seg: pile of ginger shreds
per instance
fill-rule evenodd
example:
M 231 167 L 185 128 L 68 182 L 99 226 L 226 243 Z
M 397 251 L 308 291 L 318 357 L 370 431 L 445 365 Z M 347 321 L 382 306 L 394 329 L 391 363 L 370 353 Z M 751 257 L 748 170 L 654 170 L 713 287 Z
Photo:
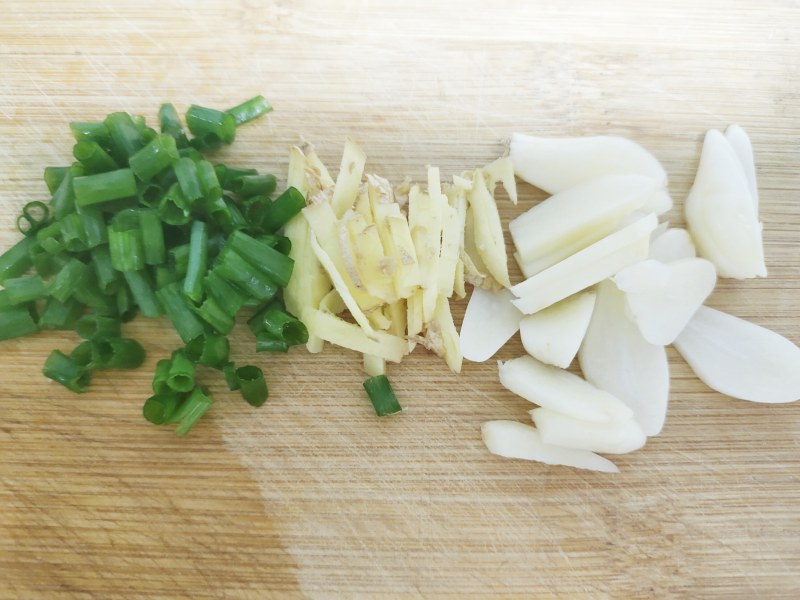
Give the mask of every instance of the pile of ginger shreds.
M 285 235 L 292 241 L 291 257 L 295 262 L 294 274 L 284 296 L 287 309 L 302 319 L 309 331 L 308 351 L 321 352 L 324 341 L 362 353 L 365 371 L 371 376 L 385 373 L 386 361 L 398 363 L 419 344 L 441 356 L 453 372 L 461 372 L 462 358 L 458 333 L 452 317 L 448 300 L 465 298 L 467 283 L 490 291 L 510 286 L 503 232 L 494 196 L 497 184 L 501 182 L 512 202 L 516 203 L 515 178 L 510 158 L 500 158 L 485 167 L 453 177 L 451 182 L 441 183 L 439 168 L 429 167 L 426 188 L 406 180 L 394 189 L 386 178 L 365 173 L 366 155 L 354 141 L 347 139 L 336 181 L 310 146 L 291 148 L 287 183 L 305 195 L 308 206 L 285 227 Z

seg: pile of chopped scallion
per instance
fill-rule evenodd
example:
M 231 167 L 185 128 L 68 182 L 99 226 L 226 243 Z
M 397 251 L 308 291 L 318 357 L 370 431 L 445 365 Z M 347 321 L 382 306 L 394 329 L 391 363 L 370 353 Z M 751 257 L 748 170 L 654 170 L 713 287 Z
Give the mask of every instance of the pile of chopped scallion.
M 269 394 L 262 370 L 254 365 L 237 367 L 230 361 L 228 337 L 240 309 L 246 306 L 257 309 L 248 324 L 256 338 L 256 351 L 281 352 L 308 339 L 305 326 L 285 310 L 280 296 L 293 271 L 289 240 L 277 232 L 306 205 L 303 195 L 292 187 L 273 200 L 276 177 L 208 161 L 201 152 L 234 142 L 237 127 L 272 110 L 261 95 L 225 112 L 193 105 L 185 115 L 189 138 L 173 105 L 164 103 L 159 110 L 160 132 L 146 125 L 144 118 L 121 112 L 109 114 L 102 122 L 74 122 L 69 125 L 76 140 L 73 165 L 45 168 L 44 177 L 52 196 L 50 203 L 29 202 L 16 222 L 25 237 L 0 257 L 0 339 L 16 338 L 42 330 L 75 330 L 85 340 L 68 354 L 55 349 L 44 364 L 43 374 L 77 393 L 87 391 L 93 372 L 104 369 L 133 369 L 144 363 L 145 351 L 137 341 L 122 336 L 122 325 L 139 313 L 147 317 L 168 316 L 185 345 L 158 363 L 152 385 L 154 394 L 144 402 L 143 415 L 154 424 L 177 424 L 176 433 L 184 436 L 213 404 L 209 391 L 195 378 L 198 364 L 220 370 L 230 390 L 238 390 L 250 405 L 261 406 Z

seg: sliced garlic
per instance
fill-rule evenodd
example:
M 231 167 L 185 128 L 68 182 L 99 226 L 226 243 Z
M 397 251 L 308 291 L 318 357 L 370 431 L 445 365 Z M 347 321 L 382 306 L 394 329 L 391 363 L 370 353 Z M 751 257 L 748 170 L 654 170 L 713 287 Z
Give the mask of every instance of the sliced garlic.
M 522 315 L 512 304 L 513 294 L 505 288 L 495 292 L 476 287 L 473 291 L 465 313 L 460 332 L 460 347 L 464 358 L 474 362 L 484 362 L 490 358 L 514 335 L 519 328 Z
M 713 262 L 719 276 L 741 279 L 766 276 L 762 238 L 762 227 L 758 219 L 757 210 L 750 192 L 750 185 L 739 157 L 723 134 L 716 130 L 709 130 L 706 135 L 695 181 L 685 203 L 686 219 L 699 255 Z
M 652 259 L 636 263 L 620 271 L 613 279 L 618 288 L 625 293 L 629 312 L 645 340 L 656 345 L 668 345 L 672 343 L 713 290 L 716 283 L 716 273 L 712 263 L 702 258 L 686 258 L 666 264 Z
M 543 442 L 547 444 L 610 454 L 623 454 L 637 450 L 645 445 L 647 437 L 633 418 L 603 422 L 582 420 L 547 408 L 539 408 L 529 411 Z
M 748 135 L 743 128 L 736 124 L 731 124 L 725 132 L 725 136 L 736 154 L 742 166 L 748 182 L 751 198 L 756 211 L 758 211 L 759 203 L 759 198 L 752 145 Z
M 680 228 L 669 228 L 652 239 L 650 246 L 649 258 L 665 263 L 669 263 L 675 261 L 687 258 L 692 258 L 696 257 L 696 252 L 694 244 L 688 231 Z
M 630 418 L 634 414 L 624 403 L 609 393 L 597 388 L 579 377 L 565 370 L 541 363 L 528 355 L 499 364 L 499 375 L 501 384 L 514 393 L 537 405 L 583 420 L 604 422 Z
M 614 275 L 623 268 L 647 257 L 649 245 L 649 236 L 657 224 L 657 217 L 651 214 L 593 244 L 570 257 L 515 286 L 510 289 L 519 298 L 512 303 L 523 313 L 532 314 Z
M 638 174 L 647 176 L 664 188 L 667 183 L 667 175 L 659 161 L 642 146 L 626 138 L 615 136 L 601 136 L 553 138 L 538 137 L 514 133 L 510 143 L 510 154 L 517 176 L 552 195 L 594 179 L 609 175 Z
M 775 332 L 745 320 L 703 305 L 696 313 L 682 333 L 674 342 L 674 346 L 701 380 L 713 389 L 735 398 L 764 403 L 785 403 L 800 399 L 800 348 L 789 340 Z
M 662 428 L 666 417 L 669 392 L 669 370 L 665 347 L 648 343 L 642 336 L 638 328 L 626 315 L 625 297 L 611 281 L 604 281 L 596 287 L 597 297 L 591 321 L 578 354 L 579 364 L 587 381 L 617 397 L 633 410 L 634 417 L 645 433 L 650 436 L 658 434 Z
M 595 293 L 590 291 L 572 296 L 534 314 L 524 317 L 520 324 L 520 335 L 525 350 L 532 356 L 542 362 L 566 369 L 575 357 L 588 327 L 595 301 Z
M 590 451 L 559 447 L 543 443 L 539 434 L 536 429 L 528 425 L 513 421 L 497 420 L 484 423 L 481 428 L 482 438 L 488 450 L 493 454 L 504 457 L 537 461 L 550 465 L 560 465 L 602 472 L 618 473 L 619 469 L 610 461 Z

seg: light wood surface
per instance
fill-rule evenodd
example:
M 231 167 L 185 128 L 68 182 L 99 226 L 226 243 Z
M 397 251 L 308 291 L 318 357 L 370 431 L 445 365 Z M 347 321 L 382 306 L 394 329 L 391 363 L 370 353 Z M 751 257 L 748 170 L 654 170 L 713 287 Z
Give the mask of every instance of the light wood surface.
M 496 458 L 486 453 L 479 436 L 480 423 L 495 418 L 526 420 L 529 404 L 500 388 L 494 363 L 470 364 L 456 377 L 435 357 L 420 350 L 390 374 L 407 412 L 391 419 L 376 419 L 362 390 L 359 357 L 338 350 L 311 357 L 298 349 L 283 357 L 255 356 L 247 331 L 234 334 L 235 355 L 265 366 L 271 386 L 271 401 L 260 410 L 252 409 L 210 377 L 218 401 L 209 417 L 185 440 L 148 424 L 139 416 L 154 364 L 179 343 L 162 321 L 136 320 L 129 332 L 147 343 L 148 363 L 135 373 L 98 375 L 91 393 L 77 397 L 41 377 L 41 363 L 54 346 L 68 351 L 76 341 L 72 334 L 45 334 L 0 344 L 0 598 L 335 598 L 340 597 L 797 598 L 800 591 L 800 405 L 761 405 L 732 400 L 707 390 L 670 349 L 673 392 L 665 431 L 639 452 L 616 459 L 623 473 L 612 476 Z M 629 136 L 650 148 L 666 167 L 678 207 L 691 186 L 704 130 L 738 122 L 750 132 L 755 148 L 769 279 L 721 283 L 710 304 L 769 327 L 800 343 L 800 9 L 796 2 L 542 2 L 222 2 L 49 2 L 3 1 L 0 39 L 0 246 L 15 241 L 14 218 L 25 201 L 47 198 L 41 169 L 71 160 L 68 121 L 97 119 L 123 109 L 152 118 L 162 101 L 225 107 L 262 92 L 277 108 L 270 117 L 244 129 L 222 159 L 285 175 L 289 145 L 304 139 L 314 142 L 322 158 L 334 169 L 346 134 L 358 140 L 369 155 L 368 168 L 397 182 L 407 175 L 421 180 L 427 164 L 439 164 L 445 177 L 498 157 L 511 131 L 558 135 L 613 133 Z M 521 207 L 502 206 L 505 221 L 545 196 L 521 185 Z M 500 352 L 501 359 L 521 354 L 517 338 Z M 678 208 L 668 216 L 677 224 L 684 220 Z

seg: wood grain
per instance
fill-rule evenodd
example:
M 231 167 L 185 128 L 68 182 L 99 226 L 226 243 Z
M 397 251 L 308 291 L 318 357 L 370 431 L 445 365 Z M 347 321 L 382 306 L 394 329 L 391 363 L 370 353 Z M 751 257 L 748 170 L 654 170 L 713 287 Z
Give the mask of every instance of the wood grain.
M 670 352 L 673 391 L 667 427 L 641 451 L 617 459 L 623 473 L 613 477 L 499 459 L 487 454 L 479 439 L 479 425 L 492 418 L 526 419 L 527 404 L 500 388 L 494 364 L 466 364 L 461 376 L 451 375 L 440 361 L 420 351 L 390 373 L 407 411 L 400 417 L 377 421 L 362 395 L 358 358 L 343 352 L 257 358 L 244 330 L 234 334 L 238 357 L 263 362 L 271 384 L 271 403 L 256 412 L 213 382 L 219 400 L 210 417 L 184 441 L 145 423 L 139 415 L 152 366 L 178 343 L 160 321 L 137 321 L 130 329 L 150 350 L 146 367 L 128 375 L 98 377 L 92 392 L 79 398 L 43 380 L 39 369 L 50 348 L 70 349 L 75 337 L 49 334 L 2 343 L 0 419 L 0 598 L 282 598 L 289 597 L 796 598 L 800 592 L 800 407 L 753 405 L 713 394 Z M 398 181 L 406 174 L 421 180 L 427 164 L 438 164 L 445 177 L 496 158 L 513 130 L 563 136 L 609 132 L 629 136 L 650 148 L 666 167 L 677 208 L 668 216 L 678 224 L 705 130 L 737 121 L 751 133 L 757 161 L 769 279 L 721 283 L 710 303 L 800 341 L 800 144 L 800 9 L 796 2 L 569 2 L 285 2 L 4 2 L 0 31 L 0 247 L 15 240 L 14 217 L 25 201 L 46 198 L 41 168 L 70 161 L 69 120 L 98 118 L 115 109 L 153 117 L 161 101 L 225 106 L 261 92 L 277 107 L 268 119 L 243 129 L 235 146 L 220 158 L 285 175 L 288 145 L 307 138 L 334 168 L 345 135 L 353 135 L 368 153 L 368 169 Z M 504 221 L 545 196 L 523 185 L 520 210 L 503 205 Z M 499 354 L 506 359 L 522 352 L 516 339 Z

